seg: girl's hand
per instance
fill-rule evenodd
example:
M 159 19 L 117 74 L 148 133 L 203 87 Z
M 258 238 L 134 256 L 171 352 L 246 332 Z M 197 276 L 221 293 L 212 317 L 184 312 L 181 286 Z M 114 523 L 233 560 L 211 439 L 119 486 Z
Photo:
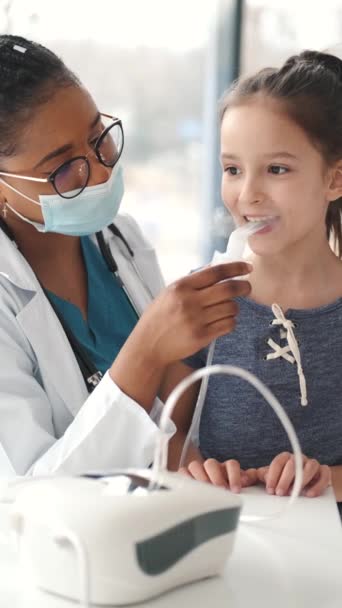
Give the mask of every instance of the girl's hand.
M 211 483 L 216 486 L 220 486 L 229 489 L 235 493 L 239 493 L 241 489 L 258 483 L 257 469 L 242 470 L 239 463 L 235 460 L 231 460 L 221 463 L 214 459 L 209 459 L 203 462 L 193 461 L 185 467 L 180 468 L 179 472 L 189 476 L 196 480 Z
M 283 452 L 275 457 L 269 466 L 262 467 L 257 469 L 257 474 L 258 480 L 265 484 L 266 490 L 269 494 L 275 494 L 279 496 L 284 496 L 289 494 L 292 489 L 295 475 L 294 455 L 288 452 Z M 303 480 L 302 489 L 304 490 L 303 494 L 308 497 L 313 497 L 320 496 L 331 483 L 331 471 L 329 466 L 320 464 L 317 460 L 309 458 L 303 455 Z

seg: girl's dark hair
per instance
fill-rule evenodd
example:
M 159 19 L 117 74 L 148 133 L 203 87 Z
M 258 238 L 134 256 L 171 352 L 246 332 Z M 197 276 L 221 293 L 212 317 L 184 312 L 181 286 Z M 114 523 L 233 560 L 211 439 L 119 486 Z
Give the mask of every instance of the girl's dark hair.
M 338 58 L 329 54 L 306 50 L 300 54 L 290 57 L 280 69 L 272 68 L 267 68 L 260 71 L 255 75 L 238 81 L 224 94 L 220 106 L 220 116 L 222 120 L 226 111 L 232 107 L 248 101 L 255 95 L 265 95 L 280 102 L 287 115 L 304 130 L 312 142 L 320 151 L 325 161 L 329 164 L 342 158 L 342 61 Z M 341 224 L 342 202 L 342 197 L 330 203 L 326 217 L 327 238 L 332 240 L 337 255 L 342 259 L 342 228 Z
M 70 86 L 80 86 L 79 80 L 52 51 L 37 43 L 18 36 L 10 35 L 0 35 L 0 158 L 15 154 L 19 143 L 19 136 L 20 131 L 37 107 L 49 100 L 59 88 Z

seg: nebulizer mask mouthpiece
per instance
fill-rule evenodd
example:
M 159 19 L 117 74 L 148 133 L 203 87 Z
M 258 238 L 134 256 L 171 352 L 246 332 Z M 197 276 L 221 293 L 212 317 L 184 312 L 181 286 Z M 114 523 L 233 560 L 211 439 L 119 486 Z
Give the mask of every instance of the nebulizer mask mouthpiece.
M 248 238 L 260 230 L 265 226 L 265 222 L 250 222 L 239 227 L 231 233 L 228 242 L 227 247 L 225 252 L 221 252 L 215 251 L 210 265 L 217 265 L 223 263 L 234 262 L 243 260 L 248 240 Z

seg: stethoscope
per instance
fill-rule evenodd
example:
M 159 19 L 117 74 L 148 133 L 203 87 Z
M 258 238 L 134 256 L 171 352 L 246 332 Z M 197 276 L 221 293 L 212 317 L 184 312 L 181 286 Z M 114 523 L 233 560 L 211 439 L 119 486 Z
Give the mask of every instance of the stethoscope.
M 101 380 L 103 376 L 102 372 L 98 370 L 88 355 L 85 350 L 64 320 L 49 297 L 47 292 L 41 284 L 43 291 L 61 324 L 76 358 L 87 388 L 88 392 L 91 393 Z M 129 301 L 139 318 L 139 314 L 119 274 L 118 266 L 114 258 L 108 243 L 105 240 L 103 232 L 97 232 L 96 237 L 99 248 L 109 271 L 111 272 L 120 286 L 124 291 Z M 153 295 L 147 284 L 143 279 L 134 261 L 134 252 L 124 236 L 115 224 L 111 223 L 108 227 L 112 234 L 120 240 L 124 247 L 138 277 L 152 300 Z M 4 220 L 0 216 L 0 227 L 9 239 L 15 243 L 14 235 Z

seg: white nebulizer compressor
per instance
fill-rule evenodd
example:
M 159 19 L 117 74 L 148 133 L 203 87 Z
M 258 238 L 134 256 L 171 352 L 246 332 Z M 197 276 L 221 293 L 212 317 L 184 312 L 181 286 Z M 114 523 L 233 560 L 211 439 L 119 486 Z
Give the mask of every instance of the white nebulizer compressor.
M 174 406 L 184 391 L 195 381 L 203 380 L 201 392 L 209 374 L 223 373 L 238 376 L 254 385 L 259 390 L 278 416 L 289 437 L 295 456 L 296 476 L 292 495 L 287 505 L 294 501 L 301 489 L 302 473 L 300 448 L 292 426 L 284 410 L 269 390 L 253 375 L 237 367 L 222 365 L 207 367 L 196 371 L 180 383 L 171 393 L 163 409 L 160 422 L 160 432 L 152 468 L 95 473 L 82 476 L 55 476 L 46 478 L 16 479 L 7 485 L 5 496 L 6 503 L 11 503 L 9 516 L 11 529 L 15 531 L 25 574 L 36 587 L 66 599 L 79 602 L 83 607 L 125 605 L 145 601 L 180 585 L 222 573 L 233 548 L 234 539 L 239 521 L 256 521 L 267 518 L 240 516 L 242 499 L 224 488 L 215 487 L 166 470 L 168 441 L 166 431 Z M 197 406 L 191 432 L 198 422 L 201 408 Z M 242 259 L 237 249 L 232 258 Z M 230 243 L 232 248 L 237 236 L 233 234 Z M 246 231 L 242 235 L 245 243 L 248 235 Z M 241 246 L 241 230 L 238 237 Z
M 157 487 L 151 488 L 152 470 L 119 471 L 108 476 L 62 477 L 25 483 L 17 497 L 12 522 L 19 535 L 22 562 L 35 586 L 63 597 L 82 601 L 85 606 L 93 604 L 104 606 L 128 604 L 146 600 L 174 587 L 196 580 L 220 574 L 231 551 L 240 513 L 241 499 L 225 490 L 197 482 L 179 474 L 164 471 L 159 475 Z

